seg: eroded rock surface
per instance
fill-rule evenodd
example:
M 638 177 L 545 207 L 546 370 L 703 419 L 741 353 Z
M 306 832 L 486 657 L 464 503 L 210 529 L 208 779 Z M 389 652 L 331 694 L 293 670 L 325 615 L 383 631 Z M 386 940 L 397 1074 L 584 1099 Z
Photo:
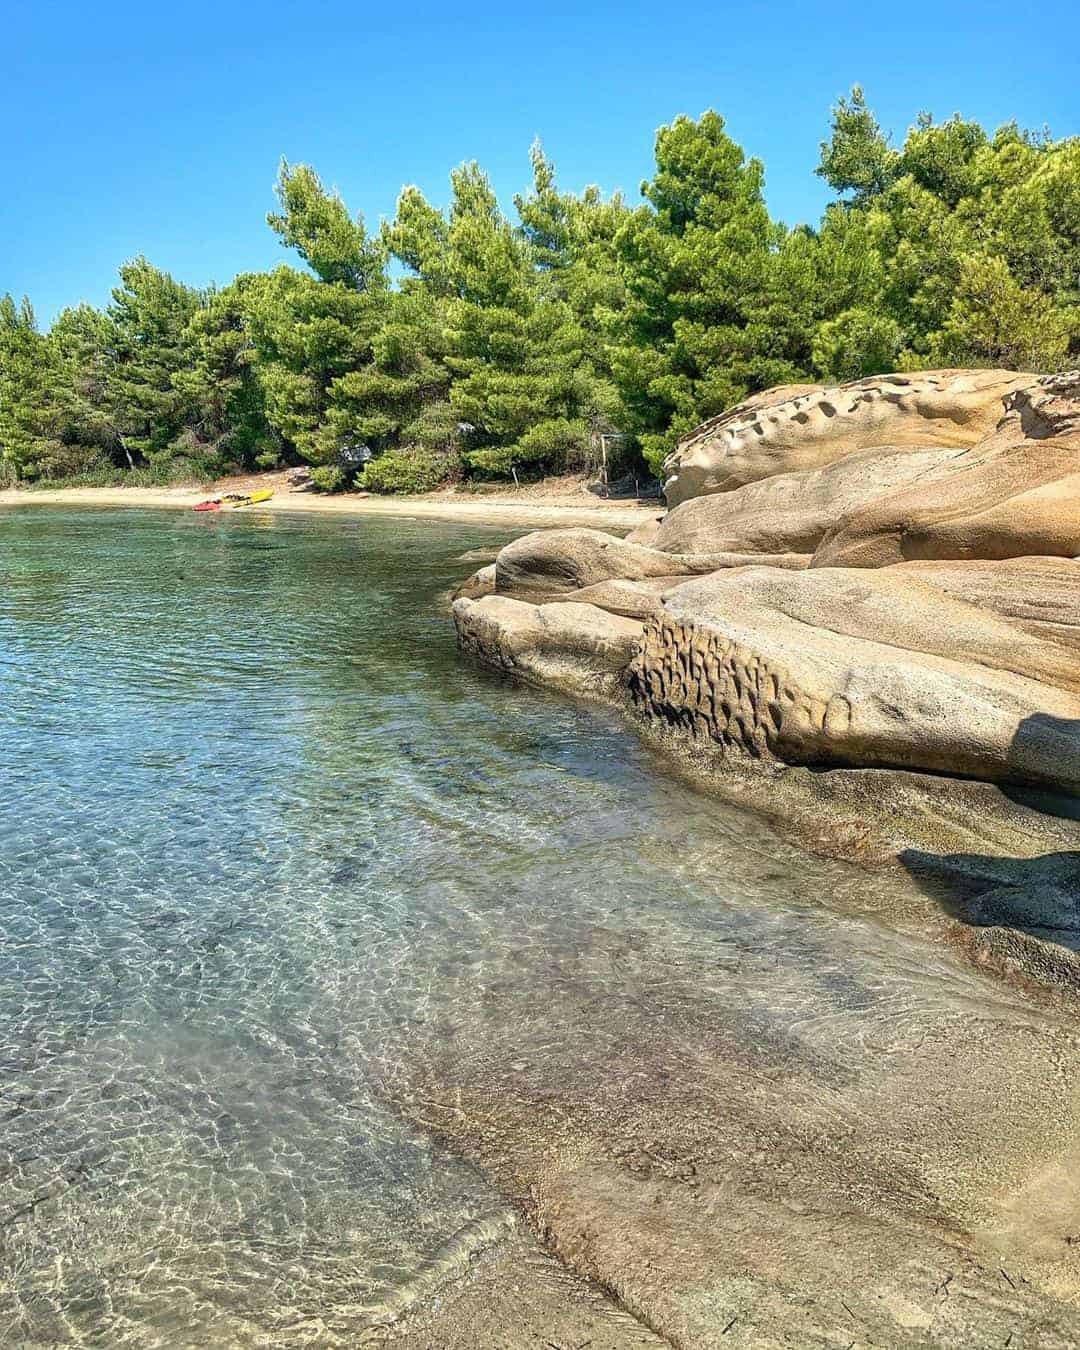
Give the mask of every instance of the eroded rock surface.
M 949 370 L 877 376 L 832 388 L 813 386 L 784 387 L 756 397 L 709 421 L 685 438 L 665 463 L 665 493 L 670 507 L 705 493 L 723 492 L 777 474 L 821 467 L 854 452 L 880 446 L 972 446 L 996 425 L 1005 396 L 1031 383 L 1034 376 L 999 370 L 961 371 Z
M 723 493 L 710 494 L 687 500 L 672 510 L 655 531 L 651 547 L 677 553 L 708 553 L 724 550 L 754 554 L 801 553 L 811 555 L 837 521 L 879 499 L 891 497 L 903 488 L 930 484 L 951 472 L 960 453 L 955 447 L 884 447 L 855 452 L 823 468 L 778 474 Z
M 689 570 L 669 554 L 647 546 L 631 543 L 595 529 L 574 528 L 530 533 L 506 546 L 500 553 L 495 565 L 496 588 L 499 592 L 529 594 L 535 596 L 560 595 L 612 579 L 639 580 L 643 578 L 685 573 Z M 698 571 L 713 570 L 705 563 Z
M 954 460 L 952 472 L 866 504 L 863 508 L 842 516 L 818 546 L 812 565 L 878 567 L 903 560 L 964 558 L 997 560 L 1023 556 L 1080 556 L 1080 375 L 1052 377 L 1016 391 L 1005 402 L 1005 413 L 991 434 Z
M 643 633 L 643 623 L 607 612 L 587 603 L 556 603 L 540 606 L 502 596 L 491 596 L 477 602 L 462 598 L 454 602 L 454 615 L 462 648 L 491 665 L 530 681 L 578 693 L 610 698 L 616 691 Z
M 578 528 L 536 532 L 515 541 L 502 550 L 495 565 L 495 591 L 540 600 L 557 597 L 608 581 L 642 581 L 648 579 L 698 576 L 762 560 L 754 549 L 678 553 L 629 542 L 594 529 Z M 810 553 L 771 554 L 768 559 L 772 566 L 802 568 L 810 564 Z
M 455 610 L 463 645 L 483 660 L 580 692 L 634 702 L 641 712 L 723 750 L 790 764 L 876 766 L 1079 790 L 1080 771 L 1080 373 L 1041 378 L 1010 371 L 947 371 L 879 377 L 832 390 L 803 387 L 758 396 L 689 436 L 671 461 L 668 514 L 627 541 L 587 529 L 535 532 L 501 550 L 492 575 L 471 583 L 472 604 Z
M 905 766 L 985 779 L 1065 785 L 1080 790 L 1080 627 L 1070 626 L 1063 635 L 964 600 L 962 578 L 954 578 L 952 595 L 916 571 L 842 569 L 792 573 L 762 567 L 741 569 L 686 584 L 669 593 L 647 626 L 628 673 L 632 695 L 646 714 L 683 726 L 694 736 L 790 763 Z M 1080 575 L 1072 593 L 1080 602 Z

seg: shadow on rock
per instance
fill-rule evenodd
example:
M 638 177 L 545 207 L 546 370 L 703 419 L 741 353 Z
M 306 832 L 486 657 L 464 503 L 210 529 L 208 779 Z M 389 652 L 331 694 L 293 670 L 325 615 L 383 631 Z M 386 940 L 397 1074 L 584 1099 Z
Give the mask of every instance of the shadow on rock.
M 1048 776 L 1045 771 L 1048 764 L 1067 772 L 1052 775 L 1071 785 L 1077 783 L 1076 767 L 1080 767 L 1080 721 L 1044 713 L 1037 713 L 1023 718 L 1013 738 L 1007 755 L 1007 764 L 1019 782 L 1045 780 Z M 1028 796 L 1013 788 L 1009 794 L 1015 799 L 1043 812 L 1075 819 L 1080 815 L 1080 799 L 1065 792 Z
M 901 852 L 901 860 L 915 879 L 956 918 L 975 927 L 1005 925 L 1064 944 L 1080 954 L 1080 851 L 1056 852 L 1030 858 L 1015 858 L 973 854 L 941 855 L 910 849 Z
M 907 848 L 899 854 L 900 860 L 926 893 L 938 901 L 951 916 L 974 929 L 970 942 L 976 956 L 997 965 L 1003 964 L 1047 982 L 1080 991 L 1080 851 L 1066 850 L 1025 857 L 967 853 L 941 854 Z M 1017 732 L 1010 757 L 1021 774 L 1030 766 L 1034 755 L 1053 753 L 1073 753 L 1080 735 L 1080 722 L 1038 713 L 1024 720 Z M 1080 819 L 1080 797 L 1010 786 L 1006 794 L 1019 804 L 1044 814 L 1070 820 Z

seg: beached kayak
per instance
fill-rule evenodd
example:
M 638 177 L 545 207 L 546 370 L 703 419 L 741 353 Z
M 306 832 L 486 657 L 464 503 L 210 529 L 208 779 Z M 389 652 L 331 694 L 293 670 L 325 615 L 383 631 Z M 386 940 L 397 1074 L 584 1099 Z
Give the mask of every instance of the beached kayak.
M 259 503 L 268 500 L 274 496 L 273 490 L 258 490 L 240 497 L 240 499 L 233 501 L 231 505 L 236 508 Z
M 211 499 L 195 504 L 193 509 L 200 512 L 221 510 L 223 506 L 227 505 L 235 509 L 268 500 L 274 496 L 273 490 L 268 489 L 254 491 L 250 493 L 230 493 L 218 498 Z

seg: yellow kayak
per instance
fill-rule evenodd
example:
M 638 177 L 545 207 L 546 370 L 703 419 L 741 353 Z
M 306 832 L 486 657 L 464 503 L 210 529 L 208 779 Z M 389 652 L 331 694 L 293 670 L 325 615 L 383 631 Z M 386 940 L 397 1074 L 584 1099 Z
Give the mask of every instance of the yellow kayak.
M 236 509 L 268 500 L 274 496 L 274 491 L 269 489 L 265 489 L 246 494 L 231 503 L 234 509 Z

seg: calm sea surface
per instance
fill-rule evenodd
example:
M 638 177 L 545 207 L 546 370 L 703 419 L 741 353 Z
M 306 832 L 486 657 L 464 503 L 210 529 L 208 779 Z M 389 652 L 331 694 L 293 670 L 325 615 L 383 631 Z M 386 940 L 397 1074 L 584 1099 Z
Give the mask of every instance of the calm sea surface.
M 903 1039 L 903 1011 L 918 999 L 926 1016 L 956 1017 L 969 978 L 906 943 L 820 906 L 866 884 L 856 870 L 801 857 L 747 818 L 660 775 L 616 718 L 510 685 L 457 659 L 443 594 L 474 566 L 459 555 L 508 537 L 474 525 L 32 507 L 0 513 L 0 1343 L 11 1344 L 180 1345 L 343 1344 L 404 1298 L 434 1254 L 470 1226 L 508 1222 L 507 1205 L 475 1170 L 444 1155 L 395 1111 L 386 1087 L 397 1070 L 456 1036 L 471 1048 L 511 1044 L 530 1065 L 566 1066 L 617 1047 L 622 1024 L 613 990 L 632 987 L 637 1002 L 692 961 L 715 985 L 716 1016 L 748 1040 L 830 1057 L 845 1037 Z M 581 1018 L 551 1000 L 571 986 Z

